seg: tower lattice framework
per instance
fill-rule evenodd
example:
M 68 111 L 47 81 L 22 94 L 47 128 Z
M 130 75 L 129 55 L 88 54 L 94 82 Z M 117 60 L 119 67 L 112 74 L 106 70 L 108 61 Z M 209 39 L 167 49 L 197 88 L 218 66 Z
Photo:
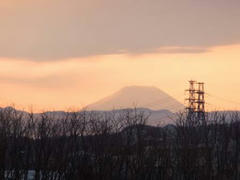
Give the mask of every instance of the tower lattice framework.
M 187 117 L 190 119 L 195 119 L 197 118 L 198 120 L 205 121 L 205 97 L 204 84 L 203 82 L 199 82 L 192 80 L 190 80 L 189 83 L 189 89 L 185 90 L 188 92 L 188 97 L 186 98 L 187 102 L 188 102 L 186 107 L 187 113 Z

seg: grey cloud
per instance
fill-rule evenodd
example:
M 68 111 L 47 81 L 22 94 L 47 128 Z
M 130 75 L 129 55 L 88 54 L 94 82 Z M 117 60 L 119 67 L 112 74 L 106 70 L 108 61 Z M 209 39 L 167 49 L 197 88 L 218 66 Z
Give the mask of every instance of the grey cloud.
M 240 0 L 213 0 L 209 1 L 205 0 L 200 1 L 192 0 L 121 0 L 117 1 L 109 0 L 96 1 L 78 0 L 51 0 L 53 1 L 40 0 L 34 1 L 26 0 L 17 8 L 4 9 L 0 13 L 0 57 L 25 58 L 35 60 L 42 60 L 59 59 L 126 52 L 130 54 L 140 54 L 145 52 L 180 53 L 199 53 L 207 51 L 209 47 L 229 44 L 240 43 Z M 178 49 L 160 50 L 165 47 L 179 47 Z
M 203 53 L 211 51 L 206 47 L 176 47 L 172 46 L 174 47 L 163 47 L 152 49 L 148 49 L 142 50 L 141 48 L 138 52 L 137 50 L 129 52 L 123 50 L 122 53 L 126 53 L 136 55 L 143 53 L 153 53 L 170 54 L 174 54 L 178 53 L 179 54 L 186 53 L 190 54 Z

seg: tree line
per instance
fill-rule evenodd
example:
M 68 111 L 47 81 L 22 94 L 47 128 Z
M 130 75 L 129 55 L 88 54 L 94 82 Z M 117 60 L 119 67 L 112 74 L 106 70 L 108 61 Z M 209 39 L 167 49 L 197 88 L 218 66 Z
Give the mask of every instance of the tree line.
M 185 180 L 199 180 L 204 179 L 215 180 L 240 180 L 240 117 L 238 112 L 229 114 L 223 113 L 212 113 L 203 121 L 196 118 L 190 118 L 184 113 L 179 113 L 178 118 L 173 125 L 169 125 L 162 127 L 154 127 L 146 125 L 149 115 L 137 109 L 130 109 L 122 110 L 117 113 L 114 111 L 106 113 L 104 112 L 90 112 L 86 111 L 76 112 L 63 112 L 60 114 L 47 113 L 36 114 L 17 111 L 12 108 L 0 109 L 0 179 L 7 179 L 26 180 L 30 179 L 43 180 L 74 180 L 85 179 L 108 180 L 112 179 L 121 180 L 156 180 L 160 179 Z

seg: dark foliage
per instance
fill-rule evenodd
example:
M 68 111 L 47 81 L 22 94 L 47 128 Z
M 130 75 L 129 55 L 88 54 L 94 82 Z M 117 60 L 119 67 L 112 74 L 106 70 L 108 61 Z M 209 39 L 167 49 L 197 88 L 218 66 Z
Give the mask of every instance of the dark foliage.
M 2 109 L 0 112 L 0 179 L 28 179 L 31 171 L 35 180 L 60 180 L 65 179 L 74 180 L 85 179 L 108 180 L 112 179 L 121 180 L 157 180 L 161 179 L 166 180 L 200 180 L 204 179 L 215 180 L 240 180 L 240 118 L 237 113 L 225 114 L 220 115 L 216 113 L 204 121 L 198 121 L 198 119 L 187 119 L 185 114 L 180 114 L 176 124 L 163 127 L 153 127 L 145 125 L 147 118 L 144 113 L 135 109 L 131 110 L 124 110 L 116 115 L 114 112 L 106 114 L 98 112 L 72 112 L 64 113 L 60 116 L 54 116 L 48 113 L 44 113 L 37 115 L 30 113 L 28 114 L 11 109 Z

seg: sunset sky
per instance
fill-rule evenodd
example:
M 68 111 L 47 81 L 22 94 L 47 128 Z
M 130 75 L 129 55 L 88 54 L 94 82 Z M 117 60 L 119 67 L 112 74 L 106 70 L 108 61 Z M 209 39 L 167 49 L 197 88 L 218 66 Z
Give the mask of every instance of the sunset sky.
M 184 91 L 188 86 L 188 80 L 192 79 L 206 82 L 206 94 L 207 110 L 240 110 L 240 0 L 213 0 L 209 1 L 181 0 L 94 0 L 0 0 L 0 106 L 6 106 L 13 103 L 19 107 L 28 108 L 32 106 L 37 110 L 63 110 L 70 107 L 81 108 L 102 98 L 124 87 L 133 85 L 154 86 L 160 88 L 184 104 Z

